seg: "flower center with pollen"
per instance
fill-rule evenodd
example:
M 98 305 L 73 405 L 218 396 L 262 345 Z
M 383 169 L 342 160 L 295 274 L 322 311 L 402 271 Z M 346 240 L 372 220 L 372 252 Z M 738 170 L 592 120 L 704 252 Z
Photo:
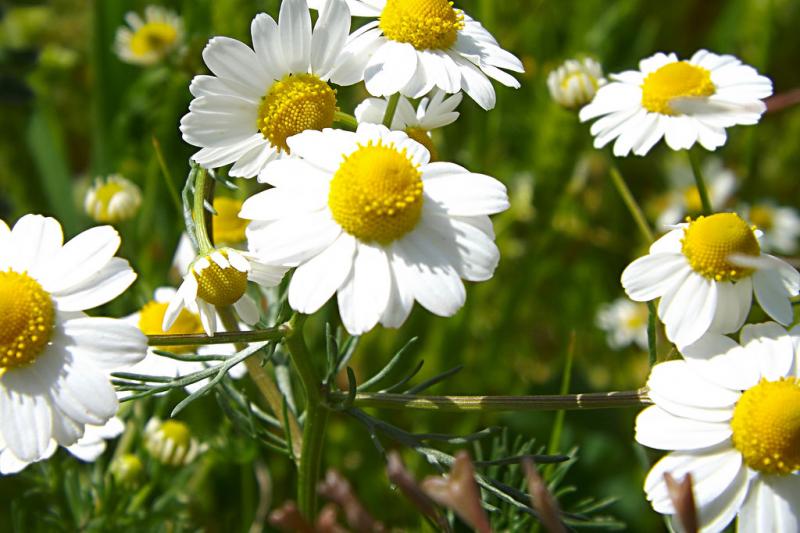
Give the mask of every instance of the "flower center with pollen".
M 458 31 L 464 28 L 464 16 L 461 11 L 453 8 L 453 3 L 446 0 L 388 0 L 380 16 L 379 27 L 387 38 L 394 41 L 412 44 L 416 50 L 439 49 L 449 49 L 456 41 Z
M 762 379 L 759 384 L 745 391 L 736 405 L 731 423 L 733 445 L 742 454 L 745 464 L 754 470 L 767 474 L 785 475 L 800 470 L 800 378 L 783 378 L 778 381 L 769 381 Z
M 289 137 L 309 129 L 319 130 L 332 126 L 336 109 L 336 93 L 328 84 L 313 74 L 290 74 L 273 84 L 259 106 L 258 111 L 257 127 L 265 138 L 275 147 L 288 153 L 289 149 L 285 140 Z
M 186 309 L 182 309 L 172 326 L 165 332 L 162 327 L 164 316 L 169 304 L 155 301 L 150 301 L 142 308 L 138 325 L 140 330 L 147 335 L 182 334 L 194 334 L 203 333 L 203 329 L 202 324 L 198 315 L 189 311 Z M 181 346 L 168 346 L 156 346 L 155 348 L 176 353 L 186 353 L 194 350 L 194 346 L 187 345 Z
M 678 98 L 708 97 L 716 92 L 715 86 L 711 80 L 710 73 L 707 69 L 693 65 L 685 61 L 680 61 L 667 64 L 646 76 L 642 84 L 642 96 L 641 103 L 644 108 L 651 112 L 667 115 L 676 115 L 680 114 L 671 107 L 671 103 Z
M 682 251 L 693 270 L 707 278 L 719 281 L 734 281 L 752 274 L 750 269 L 741 267 L 730 262 L 730 256 L 734 254 L 754 256 L 760 255 L 760 247 L 751 227 L 735 213 L 719 213 L 704 217 L 702 216 L 691 222 L 685 230 L 682 241 Z
M 377 242 L 385 245 L 403 236 L 415 227 L 421 216 L 423 200 L 423 185 L 418 167 L 412 163 L 405 149 L 398 151 L 393 144 L 383 145 L 380 140 L 376 145 L 371 141 L 365 146 L 361 146 L 345 158 L 331 181 L 328 202 L 334 220 L 348 233 L 365 242 Z
M 130 49 L 133 54 L 137 56 L 144 56 L 152 53 L 161 54 L 171 47 L 177 38 L 177 29 L 172 25 L 162 22 L 150 22 L 145 24 L 133 33 L 130 42 Z
M 32 364 L 45 348 L 51 338 L 55 321 L 54 305 L 51 297 L 38 282 L 26 273 L 19 273 L 10 270 L 0 273 L 0 375 L 7 369 L 18 368 Z
M 229 262 L 227 250 L 218 250 L 213 253 L 199 259 L 192 265 L 192 270 L 198 285 L 197 296 L 209 303 L 218 306 L 227 306 L 236 303 L 243 295 L 247 286 L 247 272 L 237 269 Z M 215 257 L 226 266 L 221 266 L 215 261 Z

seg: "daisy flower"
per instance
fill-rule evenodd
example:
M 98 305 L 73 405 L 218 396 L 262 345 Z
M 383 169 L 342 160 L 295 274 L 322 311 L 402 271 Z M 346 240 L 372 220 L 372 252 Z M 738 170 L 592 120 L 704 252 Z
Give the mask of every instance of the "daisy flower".
M 103 425 L 117 412 L 117 399 L 108 373 L 136 363 L 144 357 L 147 339 L 137 328 L 116 319 L 86 316 L 83 312 L 108 302 L 123 292 L 137 277 L 125 260 L 114 256 L 120 245 L 120 237 L 111 226 L 96 227 L 83 232 L 64 244 L 61 226 L 56 220 L 36 215 L 25 215 L 10 229 L 0 220 L 0 330 L 0 438 L 19 461 L 32 462 L 43 458 L 53 440 L 63 446 L 70 446 L 83 437 L 85 425 Z
M 215 249 L 204 255 L 198 256 L 188 269 L 179 288 L 170 301 L 163 318 L 162 331 L 169 331 L 176 322 L 185 308 L 198 315 L 206 335 L 212 336 L 221 329 L 218 325 L 216 306 L 225 307 L 232 305 L 243 322 L 251 326 L 259 320 L 259 311 L 256 304 L 246 292 L 248 279 L 268 288 L 277 285 L 282 278 L 287 268 L 265 265 L 250 260 L 249 255 L 231 248 L 224 247 Z
M 182 20 L 177 14 L 160 6 L 150 5 L 145 8 L 144 21 L 136 12 L 128 12 L 125 16 L 127 27 L 123 26 L 118 29 L 116 35 L 115 50 L 120 59 L 128 63 L 140 65 L 152 65 L 162 60 L 181 45 L 184 33 Z
M 658 315 L 665 325 L 667 337 L 680 346 L 691 344 L 708 331 L 728 333 L 738 330 L 743 324 L 750 309 L 753 292 L 760 305 L 769 316 L 786 326 L 794 319 L 790 299 L 800 291 L 800 273 L 784 261 L 761 251 L 756 230 L 735 213 L 717 213 L 680 224 L 650 246 L 649 254 L 634 261 L 622 273 L 621 282 L 631 300 L 645 302 L 659 298 Z
M 353 69 L 353 58 L 343 53 L 350 25 L 349 11 L 343 0 L 328 0 L 312 32 L 310 14 L 305 0 L 283 0 L 278 23 L 268 15 L 261 13 L 254 18 L 251 25 L 253 49 L 239 41 L 225 37 L 213 37 L 203 51 L 204 61 L 215 76 L 199 75 L 192 80 L 190 90 L 194 98 L 189 106 L 190 112 L 182 118 L 180 128 L 187 143 L 202 148 L 192 158 L 207 169 L 235 163 L 228 173 L 232 176 L 248 178 L 254 176 L 271 160 L 288 154 L 287 138 L 308 129 L 320 130 L 332 126 L 337 107 L 336 91 L 328 84 L 351 85 L 361 80 L 362 72 Z
M 106 440 L 114 439 L 124 431 L 124 425 L 118 417 L 113 417 L 103 426 L 86 425 L 84 435 L 75 443 L 64 448 L 75 457 L 85 462 L 94 462 L 106 450 Z M 19 460 L 10 449 L 5 448 L 0 438 L 0 474 L 4 475 L 17 473 L 25 469 L 32 462 Z M 37 461 L 49 459 L 55 452 L 57 448 L 57 442 L 52 438 L 46 451 Z
M 763 232 L 761 242 L 764 249 L 777 251 L 786 254 L 794 254 L 798 249 L 798 239 L 800 235 L 800 216 L 795 208 L 779 206 L 770 201 L 764 201 L 750 206 L 744 205 L 741 209 L 745 217 Z
M 667 173 L 667 177 L 671 187 L 667 195 L 663 206 L 657 219 L 657 226 L 662 228 L 680 222 L 687 214 L 696 215 L 703 211 L 699 192 L 696 186 L 693 173 L 684 158 L 670 160 Z M 704 176 L 710 203 L 713 210 L 722 210 L 731 199 L 738 186 L 736 176 L 731 170 L 725 167 L 720 159 L 716 157 L 710 157 L 704 162 L 702 171 Z
M 173 287 L 159 287 L 154 294 L 154 299 L 146 303 L 140 311 L 125 318 L 147 335 L 184 334 L 196 334 L 203 333 L 204 329 L 199 315 L 185 308 L 181 310 L 171 327 L 167 331 L 162 328 L 164 318 L 169 304 L 178 292 Z M 159 355 L 149 348 L 143 360 L 126 371 L 131 373 L 154 376 L 181 377 L 205 369 L 206 365 L 199 361 L 183 361 Z M 188 345 L 172 346 L 157 346 L 152 348 L 171 352 L 178 355 L 193 353 L 204 355 L 233 355 L 236 351 L 233 345 L 202 345 L 197 347 Z M 237 379 L 243 376 L 247 370 L 243 362 L 231 368 L 229 375 Z M 209 381 L 205 379 L 188 385 L 184 388 L 190 393 L 200 389 Z
M 455 110 L 462 99 L 462 93 L 457 93 L 446 98 L 444 92 L 436 89 L 430 98 L 426 97 L 421 100 L 415 110 L 411 102 L 403 96 L 399 98 L 391 126 L 392 130 L 404 130 L 409 137 L 423 145 L 430 152 L 432 161 L 437 159 L 437 152 L 431 137 L 431 131 L 448 125 L 456 121 L 460 113 Z M 388 99 L 368 98 L 361 103 L 355 110 L 355 116 L 359 123 L 364 122 L 375 124 L 382 124 L 384 115 L 388 104 Z
M 663 137 L 672 150 L 689 149 L 697 142 L 708 150 L 714 150 L 725 143 L 727 126 L 756 124 L 766 109 L 763 99 L 772 95 L 772 82 L 733 56 L 716 54 L 700 49 L 688 60 L 679 60 L 675 54 L 658 53 L 639 62 L 639 70 L 610 75 L 611 83 L 600 88 L 590 104 L 581 109 L 579 116 L 582 122 L 601 117 L 591 127 L 595 148 L 601 148 L 616 138 L 612 153 L 617 156 L 627 156 L 631 151 L 642 157 Z
M 88 190 L 84 200 L 84 210 L 94 221 L 102 223 L 116 223 L 131 219 L 136 215 L 141 204 L 142 199 L 140 189 L 132 182 L 117 174 L 101 178 L 96 178 L 93 185 Z
M 461 280 L 478 281 L 490 279 L 500 258 L 489 215 L 508 209 L 507 189 L 494 178 L 470 172 L 455 164 L 443 162 L 430 163 L 428 150 L 402 132 L 388 130 L 384 126 L 362 123 L 356 132 L 326 129 L 321 132 L 305 132 L 288 140 L 296 159 L 277 161 L 267 166 L 259 178 L 274 187 L 250 197 L 244 204 L 240 216 L 254 220 L 247 229 L 249 248 L 261 262 L 297 267 L 289 286 L 289 302 L 292 308 L 307 315 L 316 311 L 337 292 L 340 315 L 347 330 L 355 335 L 368 331 L 378 322 L 388 327 L 398 327 L 406 320 L 415 300 L 438 316 L 452 316 L 465 302 L 465 289 Z
M 569 59 L 548 74 L 547 81 L 548 89 L 553 100 L 562 106 L 570 109 L 574 109 L 589 103 L 593 98 L 599 87 L 606 83 L 600 63 L 589 57 L 581 59 Z
M 200 454 L 207 450 L 207 445 L 201 444 L 194 438 L 188 425 L 182 421 L 174 420 L 161 421 L 157 418 L 151 418 L 146 425 L 144 431 L 144 438 L 145 446 L 149 453 L 161 463 L 173 466 L 183 466 L 191 463 Z
M 800 328 L 796 327 L 789 333 L 775 323 L 744 326 L 740 344 L 722 335 L 710 334 L 683 352 L 685 359 L 655 365 L 648 381 L 649 395 L 655 404 L 640 413 L 636 422 L 636 441 L 648 447 L 671 451 L 652 468 L 644 483 L 647 497 L 657 512 L 669 515 L 676 530 L 678 521 L 664 479 L 665 472 L 678 479 L 691 473 L 700 531 L 711 533 L 721 531 L 738 515 L 738 532 L 796 532 L 800 527 L 800 377 L 795 353 L 800 339 Z
M 614 302 L 605 304 L 599 309 L 596 318 L 596 323 L 598 327 L 606 332 L 608 345 L 613 349 L 618 350 L 635 343 L 638 347 L 644 350 L 648 349 L 648 334 L 647 330 L 649 313 L 646 305 L 623 298 L 618 298 Z
M 525 72 L 519 59 L 501 48 L 495 39 L 483 26 L 447 0 L 346 0 L 353 15 L 377 17 L 354 33 L 347 45 L 348 54 L 361 59 L 361 67 L 368 92 L 375 96 L 388 96 L 398 93 L 416 99 L 437 87 L 448 93 L 465 92 L 483 108 L 489 110 L 495 106 L 495 92 L 489 77 L 506 86 L 519 89 L 520 83 L 505 71 Z M 322 4 L 322 0 L 311 0 L 310 5 L 317 8 Z

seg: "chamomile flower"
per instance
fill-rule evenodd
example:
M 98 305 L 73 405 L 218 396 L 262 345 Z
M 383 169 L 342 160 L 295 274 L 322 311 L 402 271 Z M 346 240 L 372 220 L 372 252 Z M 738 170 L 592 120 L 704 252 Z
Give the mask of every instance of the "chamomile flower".
M 353 14 L 374 17 L 379 19 L 367 24 L 354 33 L 347 46 L 348 54 L 361 59 L 362 71 L 368 92 L 375 96 L 388 96 L 398 93 L 413 98 L 421 97 L 436 87 L 448 93 L 465 92 L 483 108 L 489 110 L 495 106 L 495 91 L 489 77 L 508 87 L 519 88 L 519 82 L 504 70 L 523 73 L 523 65 L 517 57 L 501 48 L 493 36 L 478 22 L 446 0 L 346 0 Z M 311 0 L 310 5 L 317 8 L 322 4 L 322 0 Z
M 596 325 L 606 332 L 608 345 L 613 349 L 619 350 L 635 343 L 640 349 L 648 349 L 648 335 L 647 330 L 649 314 L 646 305 L 638 302 L 633 302 L 625 298 L 619 298 L 612 302 L 601 306 L 596 317 Z
M 674 526 L 678 523 L 664 478 L 665 472 L 677 479 L 691 473 L 700 531 L 710 533 L 721 531 L 738 516 L 738 531 L 759 533 L 796 532 L 800 527 L 800 380 L 795 352 L 800 339 L 800 328 L 796 327 L 789 333 L 775 323 L 744 326 L 740 344 L 722 335 L 710 334 L 683 351 L 684 359 L 657 364 L 652 370 L 648 383 L 649 395 L 655 404 L 639 414 L 636 423 L 636 441 L 648 447 L 671 451 L 652 468 L 643 487 L 656 512 L 669 515 Z
M 171 287 L 160 287 L 155 291 L 153 300 L 146 303 L 140 311 L 129 316 L 125 319 L 136 325 L 144 333 L 148 335 L 181 334 L 196 334 L 203 333 L 204 329 L 199 315 L 186 308 L 182 309 L 170 328 L 166 331 L 162 328 L 168 305 L 176 295 L 177 291 Z M 146 357 L 126 372 L 153 376 L 180 377 L 206 369 L 205 363 L 197 361 L 183 361 L 159 355 L 149 348 Z M 233 345 L 204 345 L 197 347 L 188 345 L 178 346 L 156 346 L 155 349 L 167 351 L 180 355 L 191 353 L 203 355 L 233 355 L 236 351 Z M 243 362 L 231 368 L 229 375 L 237 379 L 243 376 L 247 370 Z M 208 380 L 202 380 L 185 386 L 186 390 L 191 393 L 199 389 L 206 384 Z
M 125 17 L 128 27 L 122 26 L 117 31 L 115 45 L 115 50 L 120 59 L 126 62 L 139 65 L 151 65 L 161 61 L 181 45 L 184 33 L 182 19 L 176 13 L 160 6 L 150 5 L 145 8 L 145 15 L 143 20 L 136 12 L 128 12 Z
M 94 462 L 106 450 L 106 440 L 114 439 L 124 431 L 124 425 L 118 417 L 113 417 L 102 426 L 98 426 L 87 424 L 83 436 L 75 443 L 65 447 L 68 452 L 75 457 L 85 462 Z M 23 461 L 16 457 L 11 450 L 4 447 L 0 438 L 0 473 L 5 475 L 18 473 L 27 467 L 32 461 Z M 58 446 L 55 440 L 51 439 L 50 443 L 45 453 L 36 462 L 49 459 L 55 452 Z
M 548 74 L 547 81 L 548 89 L 553 100 L 562 106 L 571 109 L 575 109 L 591 102 L 599 87 L 606 83 L 600 63 L 588 57 L 581 59 L 569 59 Z
M 194 99 L 189 105 L 190 112 L 182 118 L 180 126 L 185 142 L 201 148 L 192 158 L 207 169 L 235 163 L 228 173 L 232 176 L 248 178 L 254 176 L 271 160 L 289 154 L 288 137 L 308 129 L 320 130 L 332 126 L 337 107 L 336 90 L 329 84 L 350 85 L 361 80 L 362 72 L 353 68 L 353 58 L 343 53 L 350 25 L 349 11 L 343 0 L 328 0 L 312 32 L 310 14 L 305 0 L 283 0 L 278 23 L 266 14 L 258 14 L 251 23 L 253 49 L 239 41 L 225 37 L 213 37 L 203 52 L 204 61 L 215 76 L 204 75 L 196 76 L 189 87 Z
M 444 92 L 436 89 L 430 98 L 425 97 L 419 103 L 416 110 L 408 99 L 402 96 L 398 100 L 397 107 L 392 119 L 391 129 L 405 131 L 407 135 L 427 148 L 431 155 L 432 160 L 437 159 L 437 152 L 431 138 L 431 131 L 448 125 L 456 121 L 460 113 L 455 110 L 462 99 L 462 93 L 457 93 L 446 98 Z M 388 99 L 368 98 L 361 103 L 355 110 L 355 116 L 359 123 L 364 122 L 375 124 L 382 124 L 384 115 L 388 104 Z
M 118 174 L 114 174 L 103 178 L 96 178 L 92 186 L 88 189 L 84 201 L 84 208 L 86 212 L 94 221 L 102 223 L 118 223 L 133 218 L 138 211 L 142 201 L 141 192 L 138 186 Z
M 178 319 L 185 308 L 199 316 L 204 330 L 210 337 L 222 329 L 218 326 L 216 307 L 233 306 L 242 321 L 250 326 L 259 320 L 259 312 L 256 304 L 246 292 L 248 279 L 266 287 L 272 287 L 279 283 L 286 269 L 281 267 L 264 265 L 250 260 L 248 254 L 226 247 L 213 250 L 206 254 L 198 256 L 190 266 L 181 285 L 171 300 L 164 314 L 162 329 L 168 331 Z
M 388 130 L 384 126 L 362 123 L 356 132 L 326 129 L 321 132 L 304 132 L 288 140 L 295 158 L 270 163 L 259 178 L 274 187 L 250 197 L 244 204 L 240 216 L 253 220 L 247 230 L 250 251 L 264 263 L 297 267 L 289 286 L 289 303 L 297 312 L 313 313 L 336 293 L 342 322 L 351 334 L 363 334 L 379 322 L 388 327 L 399 327 L 408 316 L 415 300 L 438 316 L 452 316 L 465 302 L 465 289 L 461 279 L 480 281 L 490 279 L 500 258 L 489 216 L 509 207 L 505 187 L 495 179 L 446 162 L 429 163 L 429 151 L 402 132 Z
M 144 438 L 145 446 L 149 453 L 161 463 L 172 466 L 183 466 L 191 463 L 201 453 L 207 450 L 207 445 L 199 443 L 197 439 L 193 436 L 189 427 L 185 422 L 170 419 L 162 422 L 159 418 L 150 418 L 144 430 Z
M 658 53 L 639 62 L 639 71 L 629 71 L 610 75 L 611 83 L 600 88 L 591 103 L 581 109 L 579 116 L 583 122 L 601 117 L 591 127 L 595 148 L 601 148 L 616 138 L 612 152 L 617 156 L 626 156 L 631 152 L 642 157 L 663 137 L 672 150 L 690 149 L 696 142 L 708 150 L 715 150 L 726 142 L 726 127 L 756 124 L 766 109 L 763 99 L 772 95 L 772 82 L 733 56 L 716 54 L 700 49 L 688 60 L 679 60 L 675 54 Z
M 147 340 L 138 329 L 117 319 L 86 316 L 83 311 L 107 303 L 123 292 L 134 280 L 136 275 L 125 260 L 114 256 L 120 245 L 120 237 L 111 226 L 96 227 L 85 231 L 64 244 L 61 225 L 55 220 L 36 215 L 25 215 L 10 229 L 0 220 L 0 331 L 0 438 L 19 461 L 32 462 L 41 459 L 54 441 L 63 446 L 71 446 L 83 436 L 86 425 L 103 425 L 117 412 L 117 398 L 109 378 L 109 373 L 136 363 L 144 357 Z
M 778 206 L 772 201 L 762 201 L 751 206 L 743 205 L 741 209 L 745 217 L 764 233 L 761 239 L 762 247 L 767 250 L 774 251 L 786 254 L 794 254 L 798 249 L 798 238 L 800 238 L 800 216 L 795 208 L 784 206 Z
M 708 331 L 728 333 L 738 330 L 743 324 L 750 309 L 753 292 L 760 305 L 769 316 L 787 326 L 793 319 L 790 298 L 800 292 L 800 273 L 787 263 L 771 255 L 762 253 L 757 237 L 757 232 L 735 213 L 717 213 L 680 224 L 650 246 L 649 254 L 634 261 L 623 272 L 621 282 L 628 296 L 635 301 L 645 302 L 659 298 L 658 315 L 665 325 L 667 337 L 680 347 L 693 343 Z
M 702 212 L 702 204 L 692 171 L 684 158 L 670 160 L 667 173 L 670 189 L 665 198 L 665 205 L 660 210 L 657 220 L 657 227 L 662 228 L 681 222 L 687 214 L 694 216 Z M 736 175 L 729 169 L 725 167 L 720 158 L 712 157 L 704 161 L 702 170 L 711 207 L 715 211 L 723 210 L 738 187 Z

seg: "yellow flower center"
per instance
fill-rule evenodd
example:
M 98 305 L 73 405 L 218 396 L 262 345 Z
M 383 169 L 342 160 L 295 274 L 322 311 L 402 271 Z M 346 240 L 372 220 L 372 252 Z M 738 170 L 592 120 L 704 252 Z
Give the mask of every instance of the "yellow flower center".
M 760 383 L 744 392 L 735 407 L 731 423 L 733 445 L 742 454 L 745 464 L 755 470 L 765 474 L 785 475 L 800 470 L 800 378 L 783 378 L 778 381 L 769 381 L 762 379 Z
M 177 448 L 188 448 L 191 442 L 191 432 L 188 426 L 183 422 L 175 420 L 169 420 L 162 422 L 159 431 L 165 440 L 171 441 L 175 446 Z
M 210 264 L 203 268 L 198 268 L 197 261 L 192 265 L 192 270 L 198 285 L 197 296 L 216 306 L 226 306 L 234 304 L 243 296 L 247 286 L 247 273 L 239 270 L 229 264 L 223 268 L 216 263 L 209 254 L 203 258 Z M 228 260 L 228 253 L 225 249 L 216 251 Z
M 732 254 L 756 256 L 760 255 L 760 247 L 751 227 L 735 213 L 718 213 L 691 221 L 682 238 L 682 252 L 687 258 L 692 269 L 705 277 L 718 281 L 727 281 L 736 280 L 750 275 L 752 270 L 732 264 L 729 259 Z
M 428 131 L 422 128 L 412 127 L 405 128 L 405 133 L 412 139 L 423 145 L 430 153 L 430 160 L 434 161 L 438 160 L 438 153 L 431 137 L 430 136 Z
M 97 222 L 106 223 L 114 223 L 124 221 L 134 216 L 141 203 L 141 194 L 137 186 L 116 174 L 105 178 L 98 178 L 87 194 L 84 205 L 87 214 Z
M 685 61 L 668 63 L 647 76 L 642 83 L 642 106 L 649 111 L 666 115 L 679 115 L 670 105 L 675 98 L 705 97 L 713 95 L 716 89 L 710 77 L 710 71 L 701 67 L 693 65 Z
M 236 244 L 245 241 L 245 230 L 249 222 L 248 220 L 242 219 L 238 216 L 242 206 L 242 201 L 230 198 L 218 196 L 214 199 L 213 206 L 217 213 L 213 218 L 213 240 L 215 244 Z
M 177 38 L 177 29 L 173 26 L 164 22 L 148 22 L 135 31 L 132 36 L 130 42 L 130 51 L 137 56 L 144 56 L 153 53 L 158 54 L 162 54 L 168 50 L 175 42 Z
M 379 26 L 387 38 L 394 41 L 412 44 L 417 50 L 436 49 L 449 49 L 456 41 L 458 31 L 464 28 L 463 13 L 459 10 L 453 8 L 453 3 L 446 0 L 388 0 L 380 16 Z
M 697 213 L 702 211 L 702 201 L 698 190 L 696 186 L 692 185 L 684 189 L 683 194 L 684 201 L 687 209 L 690 213 Z
M 749 215 L 749 219 L 756 227 L 765 231 L 768 231 L 772 229 L 774 225 L 774 211 L 769 205 L 756 205 L 751 208 Z
M 392 145 L 374 144 L 370 141 L 367 146 L 362 146 L 345 158 L 331 181 L 328 202 L 334 220 L 348 233 L 365 242 L 375 242 L 387 244 L 401 237 L 414 228 L 421 217 L 423 185 L 420 172 L 410 159 L 405 150 L 399 151 Z
M 5 370 L 31 365 L 46 347 L 51 338 L 55 321 L 54 305 L 50 294 L 45 291 L 38 282 L 26 273 L 19 273 L 10 270 L 0 273 L 0 376 Z
M 289 137 L 309 129 L 318 130 L 332 126 L 336 109 L 336 92 L 325 82 L 313 74 L 290 74 L 273 84 L 259 106 L 257 125 L 263 136 L 275 147 L 288 153 L 289 149 L 285 140 Z
M 195 334 L 204 332 L 199 316 L 185 309 L 182 310 L 171 327 L 166 331 L 162 330 L 163 319 L 169 304 L 154 301 L 150 301 L 142 308 L 138 325 L 140 330 L 147 335 L 180 334 Z M 194 350 L 193 346 L 156 346 L 157 349 L 168 351 L 175 353 L 186 353 Z

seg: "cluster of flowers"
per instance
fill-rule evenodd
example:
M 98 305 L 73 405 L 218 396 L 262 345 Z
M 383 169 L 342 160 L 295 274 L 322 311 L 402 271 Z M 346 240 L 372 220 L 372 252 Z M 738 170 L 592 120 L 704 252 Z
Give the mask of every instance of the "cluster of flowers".
M 655 365 L 646 386 L 653 404 L 637 417 L 636 440 L 647 446 L 671 452 L 654 466 L 645 482 L 645 490 L 656 511 L 669 515 L 676 531 L 683 528 L 664 475 L 691 476 L 698 523 L 702 531 L 722 531 L 737 515 L 739 531 L 797 531 L 800 483 L 800 327 L 783 329 L 794 322 L 792 300 L 800 291 L 800 273 L 789 264 L 763 250 L 773 248 L 789 253 L 795 251 L 800 222 L 791 208 L 742 208 L 743 217 L 734 212 L 714 212 L 676 224 L 687 209 L 700 210 L 689 202 L 672 202 L 658 220 L 670 230 L 650 246 L 649 254 L 634 261 L 622 274 L 622 286 L 632 301 L 621 299 L 599 311 L 598 325 L 609 332 L 609 343 L 614 349 L 635 342 L 644 349 L 647 345 L 647 309 L 641 303 L 659 299 L 657 310 L 668 339 L 676 345 L 684 359 Z M 591 127 L 597 149 L 613 141 L 615 156 L 644 155 L 663 137 L 672 150 L 687 150 L 697 143 L 712 151 L 726 143 L 725 128 L 737 124 L 755 124 L 766 109 L 762 99 L 772 94 L 772 82 L 735 58 L 700 50 L 686 61 L 661 53 L 640 61 L 640 70 L 610 75 L 611 83 L 604 81 L 598 64 L 590 60 L 568 62 L 550 75 L 549 86 L 556 100 L 567 107 L 580 107 L 580 120 L 598 119 Z M 718 166 L 712 170 L 712 207 L 721 208 L 735 188 L 735 177 Z M 776 322 L 744 326 L 754 295 L 764 312 Z M 741 330 L 741 345 L 725 335 Z M 746 223 L 747 218 L 771 232 L 769 240 L 757 226 Z M 686 187 L 692 194 L 699 200 L 696 188 Z M 781 219 L 779 231 L 774 221 Z

